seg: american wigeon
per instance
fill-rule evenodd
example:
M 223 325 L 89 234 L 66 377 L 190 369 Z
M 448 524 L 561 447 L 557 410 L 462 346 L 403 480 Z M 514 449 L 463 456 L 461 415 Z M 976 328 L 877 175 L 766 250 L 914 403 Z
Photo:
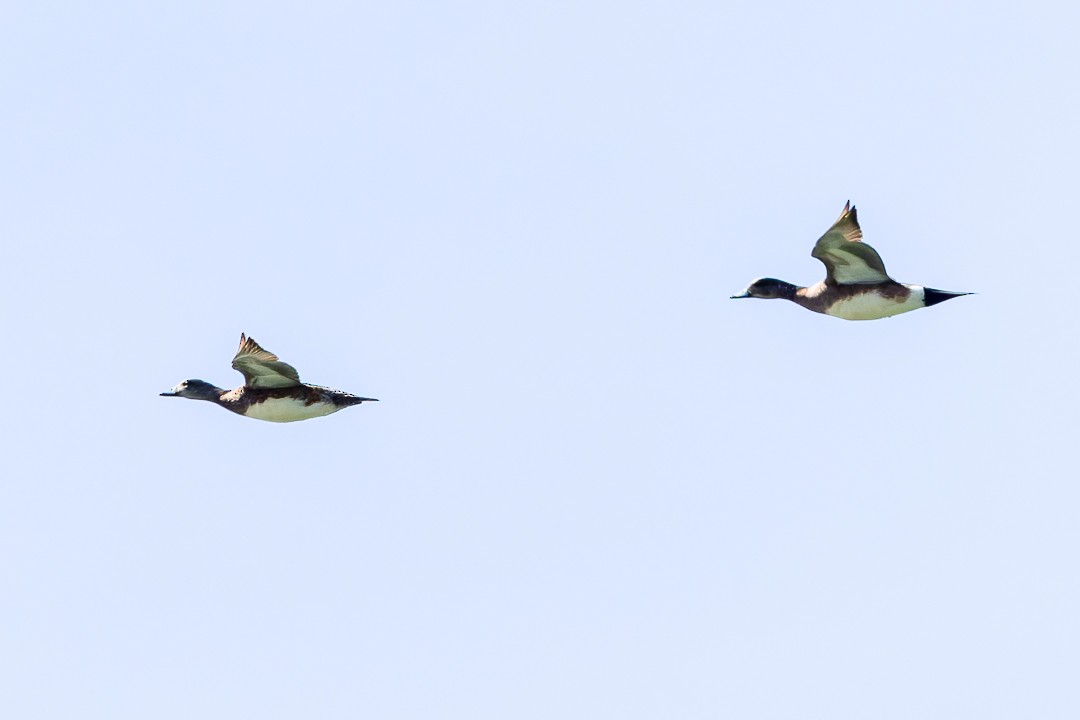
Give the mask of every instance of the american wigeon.
M 301 383 L 296 369 L 279 360 L 277 356 L 265 350 L 252 339 L 242 334 L 238 351 L 232 361 L 232 366 L 244 376 L 245 382 L 243 386 L 227 391 L 200 380 L 187 380 L 160 395 L 210 401 L 243 416 L 271 422 L 293 422 L 327 415 L 347 407 L 376 399 L 357 396 L 328 388 Z
M 802 287 L 772 278 L 761 278 L 754 281 L 743 291 L 731 298 L 788 299 L 809 310 L 848 320 L 870 320 L 887 317 L 929 306 L 970 293 L 943 291 L 916 285 L 898 283 L 887 274 L 882 259 L 872 247 L 863 242 L 855 208 L 848 202 L 838 220 L 817 242 L 811 254 L 827 267 L 826 279 L 810 287 Z

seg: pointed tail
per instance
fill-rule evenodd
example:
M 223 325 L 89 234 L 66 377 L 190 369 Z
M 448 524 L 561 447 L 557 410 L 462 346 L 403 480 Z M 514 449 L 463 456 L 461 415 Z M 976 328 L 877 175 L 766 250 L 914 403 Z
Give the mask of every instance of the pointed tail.
M 965 292 L 944 291 L 926 287 L 924 290 L 924 303 L 927 307 L 932 306 L 950 299 L 975 293 Z

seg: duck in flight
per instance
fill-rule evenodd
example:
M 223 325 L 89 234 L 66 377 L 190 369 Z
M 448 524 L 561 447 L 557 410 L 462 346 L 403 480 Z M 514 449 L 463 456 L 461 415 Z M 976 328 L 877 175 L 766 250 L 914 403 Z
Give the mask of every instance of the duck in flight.
M 929 306 L 970 293 L 938 290 L 917 285 L 898 283 L 887 274 L 882 259 L 872 247 L 862 241 L 862 232 L 858 223 L 856 209 L 848 202 L 838 220 L 815 244 L 812 255 L 827 267 L 826 279 L 810 287 L 801 287 L 775 278 L 761 278 L 753 281 L 745 290 L 730 298 L 788 299 L 809 310 L 848 320 L 870 320 L 887 317 Z
M 257 344 L 255 340 L 242 334 L 238 351 L 232 361 L 232 367 L 244 375 L 244 385 L 228 391 L 201 380 L 193 379 L 184 381 L 160 396 L 206 400 L 246 417 L 273 422 L 293 422 L 331 414 L 347 407 L 377 400 L 327 388 L 301 383 L 297 370 Z

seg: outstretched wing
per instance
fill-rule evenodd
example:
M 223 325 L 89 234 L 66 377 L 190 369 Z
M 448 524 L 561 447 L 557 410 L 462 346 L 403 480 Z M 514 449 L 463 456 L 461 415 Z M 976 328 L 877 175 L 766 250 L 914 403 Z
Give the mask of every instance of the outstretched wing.
M 253 388 L 281 388 L 301 385 L 297 370 L 286 363 L 279 361 L 277 356 L 265 350 L 255 341 L 242 334 L 239 348 L 232 362 L 232 367 L 241 373 L 245 379 L 245 386 Z
M 827 283 L 844 285 L 876 283 L 890 280 L 882 260 L 874 248 L 862 242 L 862 232 L 857 219 L 856 208 L 851 206 L 849 201 L 838 219 L 828 231 L 818 240 L 811 255 L 823 262 L 827 269 Z

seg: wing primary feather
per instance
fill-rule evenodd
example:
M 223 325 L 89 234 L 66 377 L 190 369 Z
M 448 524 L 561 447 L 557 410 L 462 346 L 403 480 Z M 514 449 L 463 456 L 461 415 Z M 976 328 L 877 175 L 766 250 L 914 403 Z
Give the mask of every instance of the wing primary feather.
M 232 367 L 244 376 L 246 386 L 254 388 L 276 388 L 301 385 L 298 373 L 291 365 L 280 361 L 276 355 L 264 349 L 252 338 L 246 336 L 242 333 L 240 346 L 232 362 Z
M 827 272 L 826 282 L 832 284 L 868 284 L 890 280 L 882 260 L 874 248 L 862 241 L 862 231 L 858 221 L 856 208 L 848 200 L 839 218 L 817 242 L 811 254 L 826 266 Z

